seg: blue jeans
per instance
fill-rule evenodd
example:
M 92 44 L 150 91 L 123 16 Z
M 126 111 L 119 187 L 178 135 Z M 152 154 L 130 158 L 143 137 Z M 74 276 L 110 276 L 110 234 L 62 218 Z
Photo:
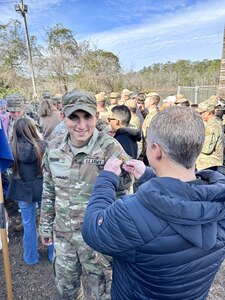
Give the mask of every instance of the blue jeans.
M 21 211 L 22 221 L 24 229 L 23 242 L 23 248 L 24 252 L 23 257 L 26 264 L 33 265 L 37 263 L 38 263 L 39 259 L 38 248 L 38 244 L 36 228 L 36 203 L 34 202 L 30 203 L 23 201 L 18 201 L 18 205 Z

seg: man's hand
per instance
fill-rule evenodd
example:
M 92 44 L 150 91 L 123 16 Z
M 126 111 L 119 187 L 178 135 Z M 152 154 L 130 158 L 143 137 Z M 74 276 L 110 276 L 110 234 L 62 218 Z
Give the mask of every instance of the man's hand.
M 41 241 L 43 245 L 48 246 L 52 245 L 53 241 L 52 238 L 46 237 L 41 236 Z
M 146 167 L 142 161 L 133 159 L 123 164 L 122 168 L 129 173 L 133 175 L 134 175 L 135 178 L 138 179 L 143 175 L 146 169 Z
M 117 158 L 117 157 L 113 155 L 113 156 L 110 157 L 106 163 L 104 167 L 104 170 L 109 171 L 114 173 L 118 176 L 120 175 L 121 171 L 121 166 L 123 162 L 123 161 Z

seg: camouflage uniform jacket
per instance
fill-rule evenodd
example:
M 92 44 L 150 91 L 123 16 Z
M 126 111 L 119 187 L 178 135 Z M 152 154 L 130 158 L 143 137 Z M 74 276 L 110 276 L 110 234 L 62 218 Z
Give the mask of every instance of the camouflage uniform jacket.
M 61 121 L 54 129 L 51 134 L 50 139 L 51 140 L 58 136 L 62 135 L 68 132 L 66 125 L 64 121 Z
M 92 188 L 98 175 L 103 168 L 105 163 L 113 154 L 122 159 L 130 159 L 121 146 L 115 139 L 95 129 L 94 134 L 88 144 L 82 148 L 70 147 L 70 143 L 68 138 L 68 134 L 58 137 L 51 141 L 44 157 L 44 177 L 40 226 L 40 236 L 52 237 L 53 231 L 58 233 L 62 236 L 69 240 L 75 230 L 81 230 L 84 214 L 88 200 L 92 192 Z M 125 194 L 132 183 L 131 176 L 125 172 L 121 175 L 120 185 L 118 195 Z M 75 148 L 76 153 L 73 152 Z
M 141 131 L 141 123 L 140 119 L 137 114 L 132 114 L 131 116 L 130 125 L 131 125 Z
M 7 132 L 7 134 L 9 142 L 11 142 L 12 138 L 13 128 L 16 121 L 16 120 L 10 117 L 9 118 L 9 122 Z M 39 126 L 35 120 L 34 120 L 30 117 L 24 113 L 21 117 L 22 118 L 23 116 L 23 118 L 25 117 L 33 120 L 34 121 L 37 128 L 39 130 L 40 127 Z
M 223 164 L 223 160 L 224 136 L 221 123 L 216 117 L 214 117 L 205 123 L 206 128 L 205 135 L 205 141 L 201 152 L 196 162 L 196 166 L 197 170 L 199 170 L 207 168 L 214 166 L 222 166 Z
M 156 109 L 151 111 L 150 111 L 147 116 L 146 116 L 142 125 L 143 136 L 146 138 L 147 134 L 147 128 L 148 128 L 150 123 L 152 119 L 158 112 L 158 110 Z

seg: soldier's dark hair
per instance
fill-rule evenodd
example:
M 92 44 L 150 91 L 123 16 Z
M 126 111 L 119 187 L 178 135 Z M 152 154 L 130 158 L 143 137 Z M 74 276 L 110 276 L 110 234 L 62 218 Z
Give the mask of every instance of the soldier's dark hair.
M 122 125 L 128 126 L 131 118 L 131 113 L 129 109 L 126 105 L 116 105 L 118 106 L 114 106 L 111 111 L 114 115 L 119 120 L 124 124 Z

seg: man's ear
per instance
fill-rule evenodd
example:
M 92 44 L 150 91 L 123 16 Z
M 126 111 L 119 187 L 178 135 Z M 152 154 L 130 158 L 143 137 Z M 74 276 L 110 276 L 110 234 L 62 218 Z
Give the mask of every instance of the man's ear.
M 163 155 L 161 147 L 156 143 L 155 142 L 152 146 L 154 150 L 154 155 L 156 160 L 160 160 L 162 157 L 162 153 Z
M 96 118 L 98 121 L 99 117 L 99 112 L 96 112 Z
M 116 125 L 119 126 L 121 125 L 121 121 L 119 120 L 117 120 Z

